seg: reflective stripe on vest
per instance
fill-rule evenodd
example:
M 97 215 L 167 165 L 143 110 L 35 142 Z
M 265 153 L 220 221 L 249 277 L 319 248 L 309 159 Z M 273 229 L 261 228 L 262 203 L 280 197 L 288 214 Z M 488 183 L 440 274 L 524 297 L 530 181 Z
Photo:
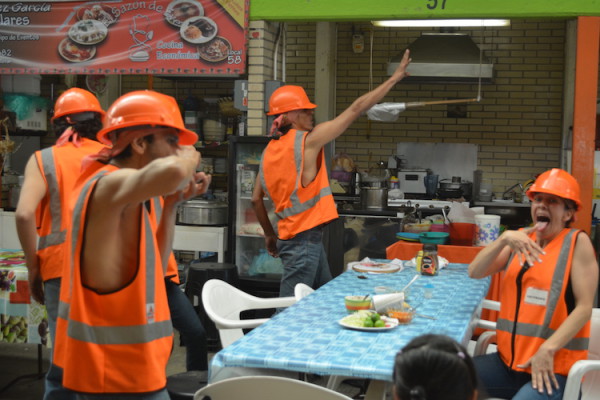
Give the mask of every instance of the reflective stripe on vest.
M 564 276 L 567 266 L 573 237 L 578 231 L 572 228 L 565 236 L 557 259 L 550 289 L 543 322 L 542 325 L 521 322 L 517 322 L 516 329 L 517 335 L 543 339 L 544 340 L 548 339 L 555 331 L 549 327 L 551 322 L 561 295 L 564 280 Z M 567 343 L 562 347 L 569 350 L 588 350 L 589 338 L 573 338 Z M 512 335 L 514 325 L 514 321 L 501 318 L 497 322 L 496 329 Z
M 51 220 L 51 233 L 40 237 L 38 243 L 38 251 L 51 246 L 60 244 L 65 242 L 66 236 L 66 230 L 61 230 L 62 217 L 60 193 L 52 148 L 47 148 L 40 151 L 42 162 L 42 168 L 47 182 L 49 197 L 49 208 Z
M 299 214 L 308 210 L 318 203 L 319 200 L 324 197 L 332 194 L 331 188 L 329 186 L 322 188 L 318 194 L 302 203 L 298 196 L 296 188 L 300 187 L 302 160 L 302 144 L 304 137 L 305 131 L 297 130 L 294 140 L 294 155 L 296 171 L 296 177 L 295 188 L 290 196 L 291 207 L 286 208 L 279 212 L 275 212 L 275 215 L 280 219 L 282 219 Z M 264 158 L 264 152 L 262 154 L 259 169 L 259 175 L 262 187 L 269 198 L 272 198 L 268 190 L 264 176 L 262 156 Z

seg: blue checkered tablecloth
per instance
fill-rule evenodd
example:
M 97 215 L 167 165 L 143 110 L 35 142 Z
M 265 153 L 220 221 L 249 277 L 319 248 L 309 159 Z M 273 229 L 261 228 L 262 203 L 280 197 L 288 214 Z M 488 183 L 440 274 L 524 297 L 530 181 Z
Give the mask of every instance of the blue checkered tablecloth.
M 435 277 L 423 276 L 412 285 L 407 294 L 407 302 L 416 307 L 418 313 L 434 317 L 436 320 L 417 317 L 410 323 L 388 331 L 366 332 L 347 329 L 340 326 L 337 321 L 347 315 L 344 303 L 345 295 L 374 295 L 376 286 L 384 286 L 397 290 L 402 289 L 417 272 L 413 269 L 406 268 L 399 272 L 387 274 L 361 274 L 350 269 L 316 291 L 280 313 L 215 355 L 211 364 L 211 379 L 218 370 L 229 367 L 267 368 L 326 375 L 337 375 L 391 381 L 395 354 L 414 337 L 427 333 L 445 334 L 464 344 L 470 339 L 481 302 L 489 289 L 490 278 L 477 280 L 468 278 L 466 264 L 450 264 Z M 427 299 L 423 294 L 423 286 L 428 283 L 434 284 L 433 296 Z M 368 279 L 358 279 L 358 275 L 365 275 Z

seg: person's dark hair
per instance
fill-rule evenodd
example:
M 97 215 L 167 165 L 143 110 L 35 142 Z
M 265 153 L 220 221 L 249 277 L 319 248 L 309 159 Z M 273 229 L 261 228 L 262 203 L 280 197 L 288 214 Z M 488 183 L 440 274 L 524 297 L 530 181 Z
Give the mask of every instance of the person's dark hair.
M 565 205 L 565 209 L 568 210 L 573 210 L 574 212 L 577 211 L 577 206 L 576 202 L 570 199 L 565 199 L 563 198 Z M 570 228 L 571 224 L 574 222 L 574 218 L 573 216 L 570 220 L 565 223 L 565 227 L 568 228 Z
M 84 112 L 80 113 L 70 114 L 58 118 L 53 121 L 53 131 L 56 136 L 60 136 L 68 127 L 72 127 L 81 137 L 97 141 L 96 135 L 102 128 L 102 118 L 100 114 L 95 112 Z M 72 123 L 67 122 L 67 117 L 71 119 Z
M 397 396 L 402 400 L 471 400 L 477 387 L 477 378 L 473 363 L 465 348 L 448 336 L 434 334 L 426 334 L 418 337 L 410 341 L 396 356 L 394 370 L 394 385 Z

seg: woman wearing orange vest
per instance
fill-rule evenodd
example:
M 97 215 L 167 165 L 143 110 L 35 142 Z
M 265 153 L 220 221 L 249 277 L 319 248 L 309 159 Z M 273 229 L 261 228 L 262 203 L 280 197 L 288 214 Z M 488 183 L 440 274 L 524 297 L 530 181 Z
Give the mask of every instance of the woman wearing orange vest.
M 96 140 L 96 134 L 102 127 L 102 118 L 105 114 L 101 107 L 97 98 L 90 92 L 77 88 L 71 88 L 60 95 L 56 101 L 52 120 L 54 133 L 60 136 L 55 145 L 34 153 L 28 161 L 25 171 L 25 178 L 16 212 L 16 226 L 20 242 L 26 258 L 30 288 L 33 298 L 46 306 L 50 336 L 54 342 L 62 270 L 64 262 L 64 253 L 66 231 L 70 223 L 67 200 L 80 173 L 82 159 L 89 154 L 97 153 L 104 146 Z M 46 375 L 45 392 L 61 391 L 60 380 L 52 367 Z
M 63 271 L 64 283 L 61 287 L 55 362 L 63 371 L 63 386 L 80 398 L 92 399 L 103 398 L 169 400 L 166 390 L 166 366 L 173 346 L 171 321 L 164 282 L 173 237 L 176 208 L 179 203 L 206 191 L 211 177 L 195 172 L 201 156 L 191 145 L 197 141 L 197 134 L 185 129 L 177 103 L 173 98 L 153 91 L 135 91 L 123 95 L 112 104 L 107 113 L 103 130 L 98 133 L 99 141 L 113 145 L 97 154 L 95 164 L 106 163 L 89 178 L 81 178 L 71 200 L 73 209 L 72 225 L 67 234 L 68 263 Z M 157 196 L 164 196 L 164 206 L 160 225 L 156 224 L 145 203 Z
M 494 242 L 481 251 L 469 266 L 469 275 L 475 279 L 488 276 L 505 269 L 500 296 L 501 307 L 497 324 L 497 353 L 476 357 L 474 361 L 479 375 L 488 393 L 493 397 L 520 399 L 561 399 L 569 370 L 576 361 L 587 358 L 591 314 L 598 285 L 598 267 L 593 246 L 588 235 L 581 231 L 569 228 L 581 206 L 579 185 L 573 176 L 561 169 L 552 169 L 540 175 L 527 193 L 531 203 L 531 216 L 535 226 L 517 231 L 506 231 Z
M 269 100 L 269 115 L 276 116 L 270 134 L 273 138 L 264 150 L 252 198 L 253 205 L 259 222 L 264 231 L 266 246 L 270 255 L 281 257 L 284 267 L 280 288 L 280 296 L 293 296 L 296 283 L 304 283 L 314 288 L 318 287 L 332 279 L 322 241 L 322 226 L 338 217 L 336 206 L 330 189 L 323 148 L 327 144 L 342 134 L 355 120 L 379 101 L 400 81 L 407 75 L 406 69 L 410 61 L 408 49 L 398 67 L 390 78 L 373 90 L 355 100 L 347 109 L 334 119 L 314 126 L 313 111 L 317 106 L 310 102 L 303 88 L 291 85 L 285 85 L 275 90 Z M 277 223 L 277 234 L 269 220 L 263 200 L 265 194 L 273 201 Z

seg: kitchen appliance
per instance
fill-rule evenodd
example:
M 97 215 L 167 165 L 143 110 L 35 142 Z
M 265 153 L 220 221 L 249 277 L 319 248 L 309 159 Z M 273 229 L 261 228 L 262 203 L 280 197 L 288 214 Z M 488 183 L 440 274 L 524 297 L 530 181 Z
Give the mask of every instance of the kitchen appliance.
M 442 179 L 439 184 L 438 196 L 442 198 L 456 198 L 463 197 L 466 199 L 470 200 L 472 195 L 472 182 L 462 180 L 461 177 L 456 176 L 451 179 Z
M 383 187 L 363 187 L 360 192 L 362 206 L 366 209 L 376 209 L 380 210 L 386 207 L 388 199 L 387 192 L 387 188 Z
M 398 173 L 398 177 L 400 186 L 400 190 L 405 193 L 414 194 L 426 194 L 426 189 L 424 180 L 427 175 L 427 171 L 424 169 L 399 169 L 397 173 Z
M 179 206 L 177 216 L 177 221 L 179 224 L 190 225 L 206 225 L 210 226 L 223 225 L 227 224 L 227 217 L 228 207 L 226 203 L 215 200 L 195 199 L 191 199 Z

